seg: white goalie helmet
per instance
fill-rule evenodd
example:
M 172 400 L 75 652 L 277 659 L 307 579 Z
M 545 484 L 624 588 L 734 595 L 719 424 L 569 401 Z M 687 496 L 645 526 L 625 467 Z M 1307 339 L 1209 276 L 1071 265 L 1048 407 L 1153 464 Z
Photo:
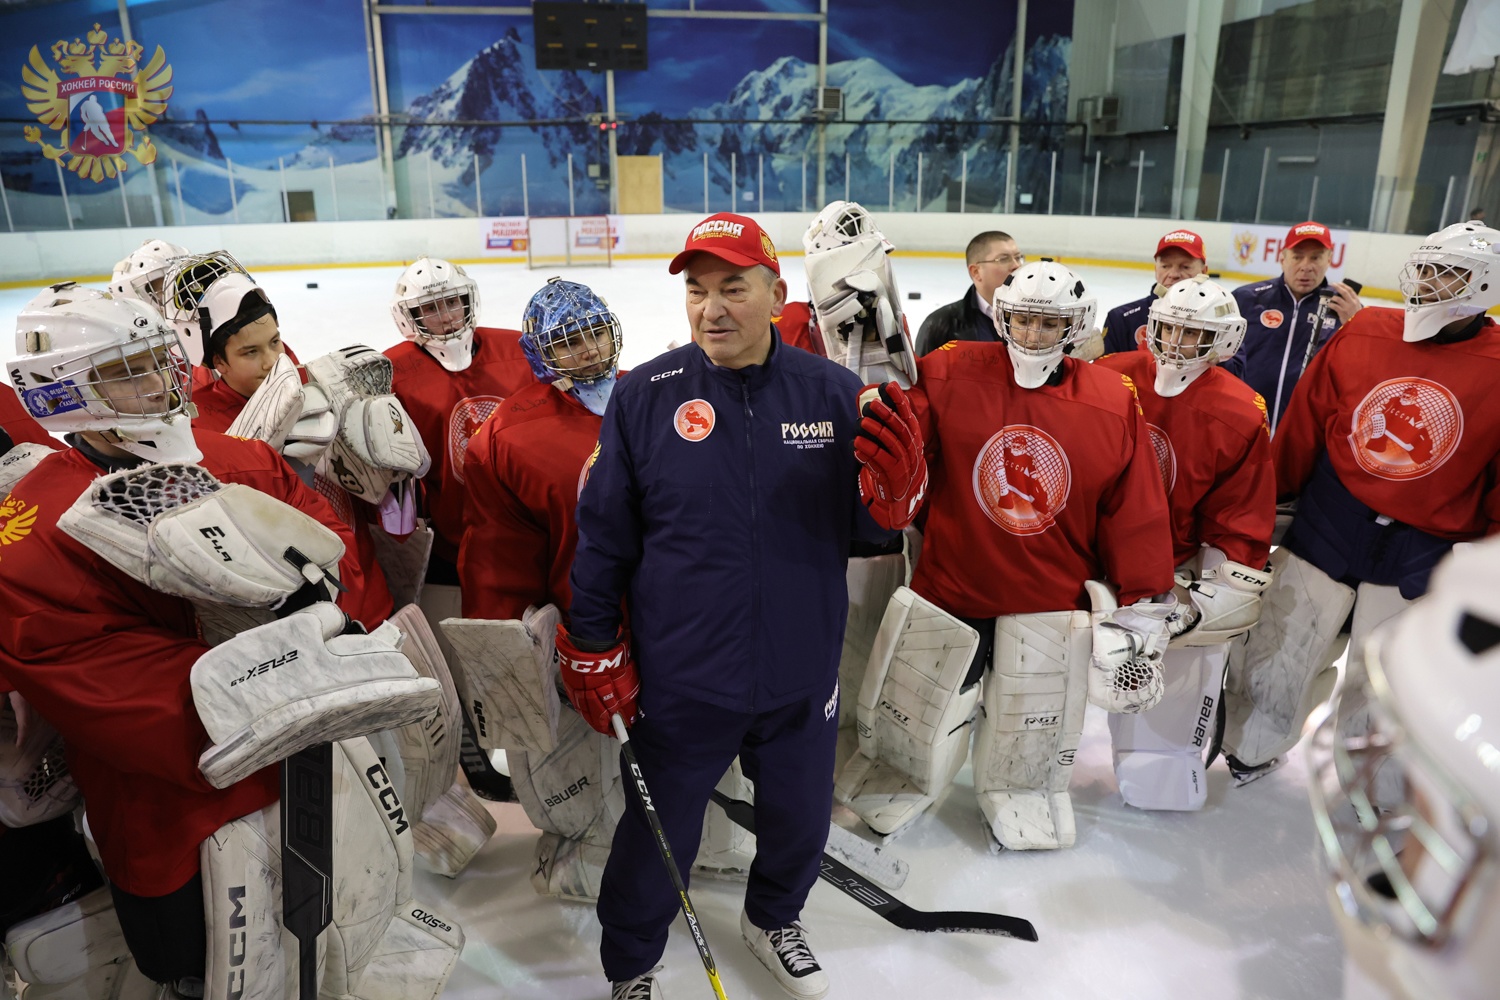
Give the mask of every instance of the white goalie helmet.
M 166 276 L 174 259 L 189 256 L 189 251 L 182 246 L 160 239 L 151 239 L 116 264 L 109 285 L 111 294 L 118 298 L 134 298 L 146 301 L 161 312 L 165 311 L 164 289 Z
M 1065 355 L 1088 340 L 1092 333 L 1096 302 L 1077 275 L 1065 266 L 1048 257 L 1013 271 L 995 292 L 993 304 L 994 321 L 1001 339 L 1006 343 L 1015 371 L 1016 383 L 1023 388 L 1033 389 L 1042 386 L 1061 365 Z
M 817 329 L 829 358 L 863 374 L 867 382 L 895 379 L 905 388 L 916 381 L 915 350 L 888 255 L 894 250 L 866 209 L 854 202 L 834 201 L 820 212 L 803 236 L 804 262 Z
M 1365 648 L 1365 672 L 1352 674 L 1319 719 L 1308 752 L 1312 807 L 1331 880 L 1331 901 L 1351 957 L 1373 981 L 1395 979 L 1405 1000 L 1493 998 L 1500 975 L 1500 686 L 1493 682 L 1500 665 L 1500 539 L 1458 547 L 1436 570 L 1427 596 L 1374 633 Z
M 1163 397 L 1177 396 L 1208 368 L 1234 357 L 1244 339 L 1248 322 L 1240 315 L 1235 298 L 1221 286 L 1201 274 L 1173 285 L 1150 306 L 1146 344 L 1158 363 L 1154 390 Z
M 405 269 L 396 284 L 391 306 L 392 315 L 402 336 L 422 347 L 450 372 L 463 371 L 472 363 L 474 351 L 473 342 L 479 307 L 479 292 L 477 284 L 461 266 L 442 259 L 423 256 Z
M 191 255 L 174 259 L 164 277 L 162 314 L 176 329 L 181 336 L 190 363 L 204 366 L 208 337 L 214 327 L 211 319 L 206 329 L 201 309 L 209 289 L 229 275 L 238 275 L 244 282 L 218 286 L 222 295 L 238 283 L 241 288 L 256 287 L 247 270 L 227 251 L 219 250 L 207 254 Z
M 190 430 L 190 419 L 197 414 L 190 401 L 190 372 L 178 333 L 151 306 L 139 300 L 99 296 L 23 311 L 17 319 L 16 356 L 7 363 L 8 374 L 27 411 L 49 432 L 92 431 L 101 433 L 111 444 L 153 462 L 195 461 L 201 457 Z
M 1403 339 L 1409 342 L 1429 340 L 1449 324 L 1484 313 L 1500 302 L 1500 232 L 1473 221 L 1455 224 L 1431 235 L 1412 253 L 1400 274 L 1399 285 L 1405 304 Z
M 80 285 L 72 281 L 65 281 L 49 286 L 38 293 L 20 310 L 22 314 L 50 308 L 67 303 L 101 299 L 105 298 L 105 293 L 91 287 Z

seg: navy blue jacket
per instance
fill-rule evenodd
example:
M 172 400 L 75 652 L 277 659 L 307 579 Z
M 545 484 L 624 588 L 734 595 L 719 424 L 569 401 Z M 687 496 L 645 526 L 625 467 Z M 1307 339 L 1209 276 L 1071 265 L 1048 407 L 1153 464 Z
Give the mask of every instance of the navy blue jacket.
M 826 359 L 783 346 L 775 330 L 767 363 L 737 370 L 715 367 L 694 343 L 637 366 L 616 385 L 603 419 L 599 448 L 577 507 L 578 543 L 572 569 L 570 628 L 580 639 L 605 640 L 615 636 L 625 596 L 645 704 L 657 689 L 742 712 L 765 712 L 835 687 L 847 611 L 846 567 L 851 537 L 887 540 L 859 499 L 854 443 L 859 376 Z
M 1279 276 L 1270 280 L 1241 286 L 1233 291 L 1241 313 L 1248 320 L 1244 343 L 1236 359 L 1243 366 L 1241 378 L 1260 394 L 1267 404 L 1270 430 L 1274 433 L 1280 417 L 1290 402 L 1293 390 L 1302 373 L 1317 307 L 1317 288 L 1307 294 L 1299 302 L 1287 286 L 1284 277 Z M 1319 345 L 1334 333 L 1341 322 L 1330 307 L 1319 335 Z
M 1106 316 L 1104 324 L 1104 354 L 1110 354 L 1133 350 L 1144 346 L 1144 340 L 1137 340 L 1137 331 L 1147 326 L 1150 305 L 1158 298 L 1154 290 L 1145 297 L 1111 309 Z

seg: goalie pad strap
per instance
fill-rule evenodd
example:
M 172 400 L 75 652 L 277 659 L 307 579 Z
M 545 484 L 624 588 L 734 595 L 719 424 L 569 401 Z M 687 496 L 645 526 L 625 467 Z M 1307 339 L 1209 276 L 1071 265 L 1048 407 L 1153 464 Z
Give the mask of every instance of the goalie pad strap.
M 1309 713 L 1330 694 L 1334 677 L 1332 666 L 1341 649 L 1339 635 L 1354 603 L 1355 592 L 1283 546 L 1271 553 L 1272 580 L 1263 595 L 1262 619 L 1231 657 L 1226 692 L 1226 716 L 1223 750 L 1249 766 L 1266 763 L 1289 750 L 1297 741 Z
M 376 636 L 336 634 L 347 619 L 332 604 L 315 604 L 286 618 L 246 631 L 207 651 L 194 665 L 190 677 L 194 702 L 213 745 L 200 756 L 200 769 L 213 786 L 222 788 L 316 743 L 346 739 L 419 720 L 436 708 L 441 685 L 429 678 L 419 678 L 407 658 Z

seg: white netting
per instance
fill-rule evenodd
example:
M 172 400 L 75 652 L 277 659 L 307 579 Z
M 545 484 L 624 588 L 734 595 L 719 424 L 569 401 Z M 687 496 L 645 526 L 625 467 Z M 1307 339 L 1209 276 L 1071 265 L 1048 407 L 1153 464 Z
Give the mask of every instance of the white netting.
M 162 513 L 212 494 L 221 489 L 221 484 L 212 474 L 200 466 L 182 463 L 171 463 L 145 466 L 103 477 L 95 482 L 93 489 L 93 502 L 96 507 L 143 525 L 149 524 Z
M 1154 425 L 1148 425 L 1148 430 L 1165 491 L 1169 493 L 1175 483 L 1176 465 L 1175 455 L 1168 437 L 1162 429 Z
M 568 266 L 611 266 L 615 236 L 611 230 L 609 217 L 602 216 L 568 216 L 528 217 L 526 246 L 528 263 L 530 268 Z

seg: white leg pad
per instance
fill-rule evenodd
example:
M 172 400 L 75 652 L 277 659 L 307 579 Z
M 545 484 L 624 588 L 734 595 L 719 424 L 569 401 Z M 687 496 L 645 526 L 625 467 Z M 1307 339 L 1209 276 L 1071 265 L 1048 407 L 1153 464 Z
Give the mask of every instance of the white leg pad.
M 105 886 L 67 904 L 13 925 L 5 937 L 5 951 L 20 980 L 32 986 L 55 986 L 81 979 L 94 970 L 130 961 L 130 954 L 114 909 L 109 887 Z
M 440 623 L 447 618 L 462 617 L 462 594 L 459 586 L 424 583 L 416 602 L 427 619 L 431 630 L 437 639 L 445 660 L 450 665 L 461 699 L 465 691 L 460 672 L 461 665 Z
M 374 955 L 399 904 L 410 897 L 412 849 L 409 825 L 381 764 L 365 739 L 334 744 L 334 821 L 333 920 L 318 940 L 322 991 L 343 994 Z M 200 847 L 209 940 L 205 993 L 207 1000 L 279 1000 L 296 994 L 296 941 L 281 925 L 279 802 L 223 826 Z
M 1271 554 L 1272 580 L 1262 598 L 1262 619 L 1248 632 L 1243 650 L 1232 654 L 1226 689 L 1225 751 L 1249 766 L 1263 764 L 1289 751 L 1300 739 L 1302 727 L 1312 710 L 1329 697 L 1336 675 L 1332 665 L 1341 651 L 1340 631 L 1354 602 L 1354 591 L 1282 547 Z
M 338 1000 L 434 1000 L 442 993 L 447 981 L 458 961 L 465 939 L 462 929 L 452 918 L 437 914 L 418 903 L 409 901 L 399 908 L 387 927 L 375 953 L 361 973 L 354 988 L 340 996 Z M 320 997 L 332 997 L 325 989 Z
M 537 864 L 531 879 L 534 889 L 540 895 L 581 902 L 597 902 L 604 868 L 610 854 L 612 837 L 612 829 L 609 835 L 592 836 L 587 839 L 568 838 L 556 833 L 545 832 L 539 837 L 536 847 Z
M 1190 811 L 1201 809 L 1206 799 L 1205 753 L 1212 742 L 1228 651 L 1228 644 L 1168 648 L 1163 659 L 1165 690 L 1162 700 L 1153 708 L 1137 714 L 1109 714 L 1108 720 L 1113 746 L 1115 772 L 1122 797 L 1127 804 L 1141 809 Z
M 543 756 L 522 751 L 507 752 L 516 794 L 529 819 L 540 831 L 557 833 L 567 838 L 601 839 L 608 844 L 625 804 L 617 759 L 617 744 L 595 731 L 570 707 L 562 712 L 558 729 L 558 747 Z
M 889 835 L 914 821 L 952 781 L 966 759 L 979 686 L 959 692 L 979 641 L 977 631 L 903 586 L 890 597 L 859 692 L 857 711 L 859 749 L 837 776 L 834 794 L 878 833 Z
M 482 800 L 474 794 L 465 780 L 456 780 L 439 799 L 427 805 L 422 818 L 413 828 L 413 840 L 417 863 L 426 870 L 453 879 L 461 872 L 496 831 L 496 821 Z
M 839 728 L 855 725 L 857 697 L 880 625 L 891 596 L 906 580 L 907 566 L 904 554 L 895 553 L 878 556 L 849 558 L 846 574 L 846 582 L 849 600 L 848 616 L 839 667 L 839 687 L 844 696 L 839 700 Z
M 705 813 L 702 839 L 694 864 L 694 873 L 739 881 L 746 879 L 755 853 L 755 836 L 733 822 L 718 806 L 710 804 Z M 754 786 L 744 775 L 737 757 L 715 788 L 729 797 L 754 802 Z
M 1351 628 L 1348 657 L 1343 678 L 1362 677 L 1365 671 L 1365 648 L 1370 635 L 1378 626 L 1400 614 L 1415 602 L 1403 599 L 1397 587 L 1362 583 L 1358 587 Z M 1344 740 L 1368 735 L 1369 717 L 1363 686 L 1357 683 L 1349 684 L 1346 679 L 1343 685 L 1338 738 Z M 1381 803 L 1403 801 L 1403 793 L 1400 769 L 1388 763 L 1377 772 L 1374 789 L 1376 801 Z
M 23 984 L 19 995 L 26 1000 L 163 1000 L 162 987 L 141 973 L 131 958 L 127 957 L 118 962 L 92 968 L 81 978 L 61 984 Z M 1 986 L 0 996 L 9 996 Z
M 1052 849 L 1072 846 L 1077 834 L 1068 789 L 1087 702 L 1087 675 L 1091 651 L 1091 618 L 1087 611 L 1068 611 L 997 617 L 993 668 L 984 681 L 984 706 L 977 724 L 974 753 L 974 779 L 980 807 L 998 844 L 1009 850 Z
M 556 746 L 559 714 L 561 707 L 553 646 L 558 613 L 553 605 L 529 611 L 523 620 L 501 620 L 448 618 L 440 624 L 455 653 L 455 678 L 475 729 L 476 742 L 484 749 L 523 750 L 534 753 L 550 753 Z

